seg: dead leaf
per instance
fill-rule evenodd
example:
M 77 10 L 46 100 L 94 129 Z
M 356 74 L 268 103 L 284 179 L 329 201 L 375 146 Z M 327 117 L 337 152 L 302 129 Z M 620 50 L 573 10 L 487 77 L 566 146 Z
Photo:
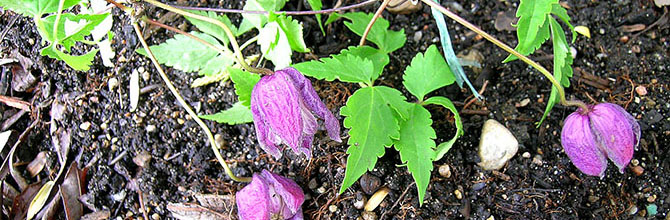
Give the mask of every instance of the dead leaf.
M 2 181 L 2 195 L 3 199 L 2 204 L 7 205 L 5 206 L 9 207 L 12 205 L 12 201 L 15 197 L 19 195 L 19 193 L 13 186 L 9 184 L 5 181 Z
M 30 112 L 30 103 L 14 97 L 10 97 L 2 95 L 0 95 L 0 102 L 1 102 L 11 107 L 12 107 L 24 110 Z
M 647 27 L 646 26 L 645 24 L 635 24 L 631 25 L 624 25 L 618 28 L 623 32 L 635 32 L 643 30 Z
M 202 219 L 203 220 L 211 220 L 232 219 L 232 217 L 201 206 L 196 204 L 180 203 L 169 203 L 167 206 L 168 211 L 176 218 L 182 220 Z
M 138 71 L 134 70 L 136 71 L 132 71 L 130 78 L 130 89 L 129 93 L 130 99 L 130 111 L 133 112 L 136 110 L 139 100 L 140 91 L 139 80 L 139 75 Z
M 38 192 L 42 187 L 42 183 L 36 183 L 26 187 L 18 196 L 14 198 L 11 211 L 9 216 L 14 216 L 13 219 L 16 220 L 24 220 L 27 214 L 29 204 L 33 199 Z
M 152 157 L 150 153 L 144 150 L 140 152 L 134 157 L 133 158 L 133 162 L 138 166 L 143 168 L 146 167 L 151 160 Z
M 399 14 L 409 14 L 416 11 L 421 10 L 423 3 L 417 0 L 390 0 L 386 9 L 387 10 L 392 13 Z
M 83 214 L 83 207 L 82 203 L 78 200 L 81 195 L 81 187 L 80 172 L 77 166 L 77 162 L 72 162 L 66 174 L 65 178 L 60 186 L 61 190 L 60 192 L 63 199 L 64 212 L 67 220 L 73 220 L 80 219 Z
M 84 215 L 85 216 L 82 216 L 81 220 L 104 220 L 109 219 L 109 218 L 111 214 L 109 210 L 101 210 L 103 211 L 98 211 Z
M 199 204 L 204 207 L 208 208 L 221 213 L 228 213 L 234 208 L 235 202 L 235 197 L 231 195 L 225 195 L 205 194 L 196 194 L 195 197 Z
M 48 199 L 55 182 L 53 181 L 49 181 L 43 185 L 42 186 L 30 203 L 28 207 L 27 218 L 27 220 L 31 220 L 44 206 L 44 205 Z
M 500 11 L 502 12 L 498 12 L 494 23 L 494 26 L 496 30 L 501 31 L 505 30 L 506 31 L 514 31 L 517 29 L 512 24 L 516 23 L 518 19 L 515 15 L 515 11 L 510 11 L 504 12 Z
M 0 153 L 4 148 L 4 147 L 8 141 L 12 133 L 12 132 L 10 129 L 9 131 L 5 131 L 1 133 L 0 134 Z
M 26 168 L 32 177 L 35 177 L 44 167 L 47 161 L 47 153 L 46 151 L 42 151 L 28 164 Z
M 34 84 L 37 79 L 30 73 L 29 68 L 33 65 L 33 61 L 26 57 L 21 54 L 15 50 L 16 51 L 12 51 L 11 56 L 15 57 L 19 62 L 20 65 L 15 65 L 12 69 L 13 76 L 12 81 L 12 89 L 19 92 L 24 92 Z
M 65 164 L 67 160 L 67 154 L 68 154 L 71 142 L 71 133 L 69 129 L 65 129 L 61 127 L 62 128 L 58 128 L 56 132 L 52 133 L 52 140 L 53 146 L 56 151 L 59 161 L 61 164 Z

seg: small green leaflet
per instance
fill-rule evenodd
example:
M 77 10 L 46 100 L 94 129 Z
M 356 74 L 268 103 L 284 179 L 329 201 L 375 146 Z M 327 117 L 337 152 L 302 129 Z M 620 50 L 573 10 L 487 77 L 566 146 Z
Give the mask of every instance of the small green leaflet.
M 233 54 L 219 54 L 219 52 L 191 38 L 184 35 L 179 34 L 159 45 L 149 46 L 156 57 L 159 63 L 170 66 L 185 72 L 199 71 L 199 74 L 208 76 L 215 75 L 234 63 Z M 200 32 L 191 32 L 191 34 L 217 47 L 222 47 L 214 37 Z M 146 56 L 146 53 L 142 47 L 135 51 Z
M 219 123 L 224 123 L 232 125 L 240 124 L 249 123 L 253 121 L 253 117 L 251 111 L 249 107 L 245 106 L 240 102 L 237 102 L 230 108 L 215 114 L 209 115 L 203 115 L 199 116 L 200 118 L 215 121 Z
M 306 46 L 303 36 L 302 27 L 297 20 L 293 20 L 290 16 L 270 14 L 269 21 L 275 21 L 280 25 L 281 29 L 286 35 L 289 43 L 292 50 L 305 53 L 310 51 Z
M 251 73 L 235 68 L 230 68 L 229 66 L 228 70 L 230 74 L 231 80 L 233 81 L 235 89 L 235 93 L 238 95 L 239 103 L 245 106 L 249 107 L 250 105 L 251 93 L 256 83 L 260 80 L 260 75 Z
M 322 1 L 320 0 L 307 0 L 308 4 L 309 4 L 313 11 L 318 11 L 322 9 Z M 325 31 L 323 27 L 323 24 L 321 20 L 321 14 L 316 14 L 315 17 L 316 15 L 317 22 L 322 33 L 325 37 Z
M 225 45 L 229 42 L 228 38 L 224 29 L 217 25 L 209 22 L 186 16 L 185 18 L 191 23 L 195 26 L 201 31 L 207 34 L 211 35 L 215 37 Z M 193 10 L 189 12 L 211 18 L 218 20 L 226 25 L 230 28 L 233 35 L 237 35 L 237 29 L 231 22 L 226 15 L 219 16 L 215 12 L 209 11 L 208 12 L 202 11 L 197 11 Z
M 400 92 L 392 88 L 381 86 L 365 87 L 358 90 L 348 99 L 346 106 L 342 107 L 340 113 L 345 116 L 344 123 L 344 127 L 349 128 L 349 133 L 350 137 L 348 141 L 349 147 L 347 151 L 348 157 L 344 179 L 339 192 L 340 194 L 353 184 L 357 179 L 367 171 L 373 169 L 379 157 L 383 156 L 386 147 L 391 146 L 394 140 L 400 139 L 399 126 L 398 121 L 394 115 L 394 110 L 389 105 L 396 103 L 406 103 L 404 98 Z
M 59 0 L 0 0 L 0 6 L 6 10 L 8 9 L 26 16 L 37 18 L 41 18 L 45 14 L 58 12 Z M 82 0 L 64 0 L 63 10 L 69 9 L 71 7 L 78 4 Z
M 69 66 L 76 70 L 83 71 L 88 71 L 93 60 L 99 49 L 94 49 L 90 51 L 83 55 L 73 55 L 67 54 L 55 49 L 53 45 L 51 45 L 43 49 L 39 52 L 43 56 L 47 56 L 51 58 L 65 61 Z
M 554 64 L 554 78 L 560 82 L 561 86 L 568 87 L 570 84 L 569 78 L 572 77 L 573 71 L 571 66 L 573 62 L 573 59 L 570 52 L 566 37 L 563 30 L 558 22 L 553 17 L 547 16 L 550 23 L 553 42 Z M 540 121 L 537 126 L 539 126 L 544 121 L 555 104 L 560 101 L 557 88 L 553 85 L 552 88 L 545 111 Z
M 274 12 L 279 10 L 283 7 L 287 0 L 246 0 L 243 10 L 248 11 L 269 11 Z M 248 23 L 260 30 L 268 21 L 268 14 L 260 14 L 242 13 L 243 20 L 240 25 L 240 29 L 247 29 Z
M 571 31 L 572 37 L 572 44 L 576 40 L 577 34 L 575 30 L 573 25 L 570 22 L 570 18 L 568 15 L 566 10 L 559 4 L 553 4 L 551 14 L 555 15 L 564 22 L 568 26 Z
M 444 97 L 440 96 L 434 96 L 436 97 L 431 97 L 425 101 L 424 101 L 423 105 L 434 104 L 439 105 L 444 107 L 450 110 L 454 114 L 456 129 L 457 127 L 456 133 L 453 138 L 446 142 L 439 144 L 436 151 L 436 155 L 434 161 L 440 160 L 451 148 L 457 139 L 464 134 L 464 132 L 461 119 L 457 109 L 452 102 L 448 99 Z
M 63 13 L 59 21 L 58 34 L 58 43 L 62 45 L 65 50 L 69 52 L 72 46 L 74 46 L 76 42 L 84 40 L 84 37 L 90 35 L 92 30 L 104 20 L 109 15 L 108 13 L 95 15 L 83 14 L 79 14 Z M 51 43 L 54 41 L 53 28 L 56 17 L 55 14 L 42 19 L 38 24 L 39 25 L 38 30 L 41 36 L 46 40 Z
M 368 40 L 376 44 L 379 48 L 381 50 L 387 53 L 390 53 L 402 47 L 406 41 L 406 37 L 403 29 L 396 31 L 389 30 L 389 22 L 380 16 L 373 25 L 367 37 Z M 358 35 L 362 36 L 369 22 L 373 18 L 373 13 L 355 12 L 347 13 L 341 16 L 350 20 L 352 22 L 344 22 L 349 29 Z
M 521 1 L 516 14 L 519 19 L 517 26 L 517 37 L 519 42 L 515 48 L 518 52 L 524 55 L 527 55 L 533 52 L 543 44 L 549 37 L 549 30 L 547 16 L 551 13 L 553 4 L 558 4 L 558 0 L 524 0 Z M 515 60 L 517 57 L 510 54 L 503 62 L 503 63 Z
M 338 55 L 331 55 L 331 58 L 326 58 L 300 63 L 293 65 L 298 70 L 305 75 L 330 81 L 337 79 L 344 82 L 358 83 L 360 82 L 365 83 L 371 86 L 373 81 L 382 73 L 383 69 L 389 62 L 389 58 L 387 54 L 371 47 L 367 46 L 352 46 L 342 50 Z
M 409 112 L 410 116 L 407 120 L 400 122 L 400 139 L 394 142 L 395 149 L 399 151 L 402 162 L 406 165 L 417 185 L 417 189 L 419 197 L 420 204 L 423 204 L 425 193 L 430 181 L 431 172 L 433 169 L 433 160 L 435 157 L 435 151 L 434 151 L 436 135 L 434 130 L 431 126 L 432 122 L 430 112 L 420 105 L 412 103 Z
M 453 83 L 455 81 L 454 76 L 449 67 L 435 45 L 431 45 L 426 51 L 425 54 L 419 53 L 412 59 L 411 64 L 407 67 L 403 76 L 403 84 L 410 93 L 416 96 L 419 101 L 423 101 L 425 95 L 435 90 Z

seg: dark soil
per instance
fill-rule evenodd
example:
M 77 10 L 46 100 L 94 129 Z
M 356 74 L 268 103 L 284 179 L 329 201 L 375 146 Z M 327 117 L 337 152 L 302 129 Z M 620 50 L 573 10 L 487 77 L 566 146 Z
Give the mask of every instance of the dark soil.
M 575 74 L 567 91 L 571 96 L 590 103 L 611 102 L 625 107 L 639 122 L 642 128 L 642 139 L 634 158 L 643 170 L 635 173 L 631 164 L 622 175 L 610 163 L 605 178 L 586 176 L 573 166 L 559 143 L 562 119 L 576 109 L 557 106 L 542 126 L 535 127 L 543 113 L 550 90 L 550 83 L 536 71 L 520 61 L 501 64 L 507 54 L 453 21 L 447 20 L 456 52 L 478 51 L 484 57 L 481 72 L 465 68 L 477 88 L 489 81 L 484 93 L 487 101 L 472 105 L 462 112 L 465 133 L 444 158 L 436 162 L 424 204 L 419 206 L 412 178 L 394 150 L 389 149 L 368 175 L 370 185 L 356 184 L 341 195 L 336 195 L 344 175 L 346 160 L 346 145 L 330 142 L 324 132 L 316 135 L 312 161 L 287 150 L 281 160 L 274 159 L 259 149 L 252 124 L 231 126 L 208 121 L 208 126 L 226 142 L 222 153 L 238 176 L 249 176 L 265 168 L 294 179 L 308 196 L 302 208 L 308 219 L 357 219 L 364 213 L 353 205 L 356 201 L 368 198 L 381 186 L 389 187 L 390 193 L 374 212 L 377 218 L 394 219 L 595 219 L 668 219 L 670 214 L 670 111 L 670 32 L 666 8 L 657 8 L 652 1 L 623 1 L 613 2 L 581 1 L 566 1 L 573 25 L 585 25 L 591 29 L 591 38 L 579 36 L 573 46 L 578 53 L 573 66 Z M 36 62 L 29 68 L 38 79 L 40 94 L 9 92 L 3 95 L 18 97 L 44 107 L 38 112 L 25 115 L 8 129 L 23 132 L 34 120 L 40 120 L 17 151 L 18 162 L 29 162 L 41 151 L 50 151 L 48 166 L 52 173 L 42 172 L 39 178 L 53 177 L 59 166 L 49 131 L 50 101 L 60 100 L 68 107 L 61 127 L 71 130 L 72 139 L 70 157 L 89 167 L 85 187 L 89 209 L 109 210 L 113 219 L 135 219 L 142 216 L 138 191 L 142 194 L 150 217 L 173 218 L 166 208 L 168 203 L 195 202 L 195 194 L 233 194 L 246 185 L 230 180 L 216 160 L 205 135 L 169 92 L 148 59 L 134 52 L 140 46 L 127 17 L 115 9 L 115 68 L 105 68 L 97 57 L 92 70 L 85 72 L 74 71 L 61 62 L 39 55 L 41 40 L 30 18 L 20 18 L 11 26 L 7 26 L 16 13 L 5 11 L 0 17 L 0 25 L 10 30 L 1 44 L 3 59 L 14 50 Z M 406 45 L 391 55 L 391 61 L 378 83 L 401 89 L 401 74 L 415 54 L 438 42 L 437 28 L 427 6 L 420 11 L 407 15 L 383 14 L 391 23 L 394 30 L 404 29 L 408 39 Z M 519 153 L 498 172 L 484 171 L 478 165 L 477 147 L 482 123 L 492 117 L 510 128 L 520 143 Z M 231 82 L 225 82 L 195 89 L 188 87 L 197 75 L 167 68 L 168 74 L 186 100 L 201 114 L 210 114 L 232 106 L 236 101 Z M 294 62 L 325 56 L 357 43 L 360 38 L 351 32 L 339 21 L 327 27 L 327 36 L 322 35 L 313 16 L 297 16 L 303 24 L 306 43 L 313 53 L 294 55 Z M 499 12 L 515 11 L 519 1 L 477 1 L 459 1 L 463 10 L 456 13 L 510 45 L 516 45 L 516 32 L 495 30 L 494 22 Z M 357 86 L 340 82 L 313 81 L 317 91 L 333 112 L 337 112 Z M 128 92 L 129 76 L 132 71 L 149 71 L 149 80 L 140 80 L 141 87 L 159 85 L 156 89 L 142 95 L 138 109 L 130 113 Z M 455 133 L 452 116 L 442 108 L 430 108 L 439 142 L 445 141 Z M 460 109 L 470 99 L 468 91 L 451 86 L 435 93 L 452 99 Z M 545 45 L 531 57 L 551 69 L 551 45 Z M 243 3 L 217 3 L 222 1 L 193 1 L 188 5 L 227 8 L 242 8 Z M 159 28 L 148 37 L 149 44 L 159 44 L 175 34 Z M 164 22 L 185 30 L 193 29 L 182 17 L 175 17 Z M 142 169 L 132 159 L 145 154 L 151 155 L 151 163 Z M 651 28 L 643 31 L 623 32 L 622 25 L 643 24 Z M 290 1 L 284 10 L 306 10 L 303 2 Z M 146 7 L 147 14 L 157 19 L 165 16 L 165 11 Z M 3 122 L 17 111 L 1 104 Z M 438 174 L 438 167 L 448 165 L 452 174 L 447 178 Z M 638 95 L 634 89 L 639 86 L 647 87 L 648 95 Z M 112 78 L 118 79 L 119 87 L 110 89 L 107 82 Z M 376 4 L 358 10 L 374 12 L 380 3 Z M 139 191 L 128 187 L 131 181 L 139 183 Z M 3 65 L 2 74 L 10 74 L 11 66 Z M 324 8 L 331 8 L 336 2 L 324 1 Z M 653 206 L 658 207 L 655 216 L 646 210 Z M 81 123 L 92 123 L 87 130 L 80 128 Z M 28 182 L 39 182 L 25 172 Z M 229 15 L 237 23 L 242 18 L 238 15 Z M 243 42 L 255 33 L 243 35 Z M 531 101 L 526 105 L 520 104 L 525 98 Z M 416 32 L 421 32 L 420 39 L 414 39 Z M 345 6 L 356 2 L 343 0 Z M 456 11 L 452 3 L 443 3 Z M 245 54 L 256 52 L 252 47 Z M 228 216 L 236 218 L 234 210 Z

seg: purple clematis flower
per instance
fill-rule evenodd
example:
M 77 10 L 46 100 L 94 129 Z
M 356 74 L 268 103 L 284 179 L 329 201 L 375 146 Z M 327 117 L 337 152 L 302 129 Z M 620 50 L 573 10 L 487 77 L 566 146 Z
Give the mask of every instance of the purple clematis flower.
M 584 173 L 588 175 L 604 177 L 608 158 L 617 166 L 622 173 L 632 158 L 634 150 L 639 142 L 641 134 L 640 126 L 634 118 L 621 107 L 615 104 L 607 103 L 602 103 L 594 106 L 590 106 L 587 112 L 581 109 L 571 114 L 566 119 L 561 134 L 561 143 L 566 153 L 574 165 Z
M 302 152 L 310 159 L 313 139 L 318 127 L 316 116 L 323 119 L 329 138 L 341 143 L 339 122 L 321 100 L 315 91 L 310 81 L 294 68 L 289 67 L 275 72 L 273 75 L 263 76 L 253 89 L 251 96 L 251 107 L 258 140 L 262 149 L 279 160 L 282 151 L 276 146 L 283 142 L 292 148 L 294 152 Z
M 264 170 L 260 174 L 254 173 L 251 183 L 236 193 L 236 200 L 238 211 L 238 215 L 241 220 L 261 220 L 280 219 L 303 220 L 303 214 L 301 206 L 304 201 L 304 195 L 302 189 L 292 180 Z

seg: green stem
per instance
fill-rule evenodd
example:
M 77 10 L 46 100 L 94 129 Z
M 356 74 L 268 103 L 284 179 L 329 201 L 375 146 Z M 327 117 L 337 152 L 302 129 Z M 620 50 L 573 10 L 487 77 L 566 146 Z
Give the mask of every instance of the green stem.
M 524 62 L 528 64 L 542 73 L 553 85 L 557 89 L 559 96 L 561 104 L 567 106 L 576 106 L 581 108 L 585 110 L 589 110 L 586 104 L 580 101 L 573 100 L 569 101 L 566 98 L 564 89 L 562 86 L 550 72 L 542 66 L 525 56 L 516 51 L 512 48 L 492 36 L 459 16 L 448 10 L 439 4 L 431 0 L 421 0 L 423 2 L 431 7 L 435 8 L 450 18 L 469 29 L 475 32 L 504 50 L 517 57 Z
M 216 45 L 214 45 L 204 40 L 189 33 L 185 32 L 181 30 L 165 24 L 159 22 L 149 18 L 143 15 L 142 20 L 148 23 L 148 24 L 155 25 L 168 30 L 173 31 L 186 36 L 201 43 L 210 48 L 218 52 L 223 55 L 228 55 L 233 56 L 232 53 L 229 48 L 225 47 L 221 47 Z
M 64 1 L 66 0 L 60 0 L 59 3 L 58 9 L 55 20 L 53 30 L 53 39 L 54 39 L 52 43 L 54 45 L 54 49 L 56 49 L 55 45 L 57 45 L 59 41 L 58 36 L 58 32 L 57 32 L 59 24 L 59 21 L 61 17 L 63 8 L 64 6 Z
M 360 41 L 359 46 L 363 46 L 365 43 L 367 37 L 373 25 L 379 16 L 381 16 L 381 14 L 386 7 L 390 2 L 390 0 L 384 0 L 381 5 L 375 13 L 374 15 L 368 24 L 364 32 Z
M 145 40 L 142 34 L 138 24 L 134 21 L 133 26 L 135 31 L 138 37 L 148 56 L 151 60 L 163 80 L 168 88 L 182 106 L 196 123 L 204 130 L 209 141 L 212 149 L 219 163 L 223 166 L 226 173 L 230 178 L 236 181 L 241 182 L 250 182 L 252 178 L 246 177 L 237 177 L 232 171 L 221 155 L 213 135 L 207 126 L 198 116 L 187 103 L 179 93 L 167 76 L 153 54 Z
M 143 0 L 149 3 L 161 8 L 181 15 L 191 17 L 200 20 L 212 23 L 222 28 L 226 34 L 229 39 L 229 41 L 232 46 L 238 62 L 242 65 L 243 68 L 250 72 L 261 74 L 270 75 L 273 73 L 271 70 L 263 68 L 255 68 L 248 65 L 245 60 L 241 50 L 237 41 L 234 35 L 228 26 L 222 22 L 218 20 L 209 17 L 203 16 L 179 9 L 166 4 L 160 2 L 156 0 Z

